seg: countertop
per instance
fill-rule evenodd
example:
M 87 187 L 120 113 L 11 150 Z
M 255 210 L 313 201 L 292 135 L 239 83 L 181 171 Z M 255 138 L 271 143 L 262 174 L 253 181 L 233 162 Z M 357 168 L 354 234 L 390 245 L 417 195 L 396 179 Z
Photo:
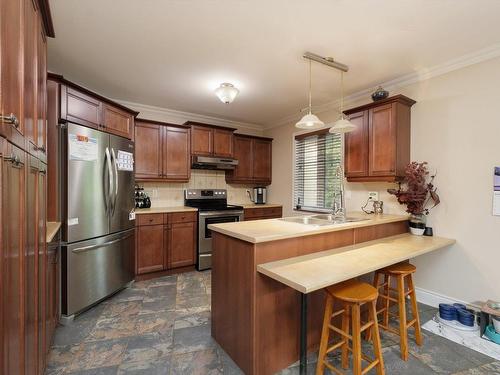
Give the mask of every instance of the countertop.
M 257 266 L 257 271 L 303 293 L 309 293 L 340 282 L 351 279 L 423 254 L 440 249 L 455 243 L 456 240 L 438 237 L 415 236 L 409 233 L 335 249 L 263 264 Z
M 196 208 L 184 206 L 177 206 L 173 207 L 158 207 L 144 208 L 142 209 L 136 208 L 135 211 L 136 214 L 157 214 L 164 213 L 185 212 L 194 212 L 198 211 Z
M 50 243 L 53 239 L 59 230 L 61 226 L 61 222 L 47 222 L 46 227 L 46 243 Z
M 309 235 L 338 231 L 349 229 L 409 220 L 407 215 L 391 215 L 387 214 L 377 215 L 369 215 L 361 213 L 349 213 L 349 217 L 358 217 L 366 218 L 367 220 L 349 223 L 319 226 L 288 222 L 278 219 L 271 219 L 214 224 L 210 224 L 208 228 L 213 231 L 221 233 L 251 243 L 259 243 L 298 237 Z
M 273 204 L 269 203 L 263 204 L 256 204 L 253 203 L 249 204 L 238 204 L 242 206 L 243 206 L 244 209 L 263 208 L 273 208 L 282 207 L 282 205 L 280 204 Z

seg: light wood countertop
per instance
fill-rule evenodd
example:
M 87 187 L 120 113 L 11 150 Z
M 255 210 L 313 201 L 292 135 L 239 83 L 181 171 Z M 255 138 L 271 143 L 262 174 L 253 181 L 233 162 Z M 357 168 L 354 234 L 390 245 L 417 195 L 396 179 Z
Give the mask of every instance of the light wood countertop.
M 161 207 L 141 208 L 143 209 L 137 208 L 135 209 L 135 213 L 138 214 L 157 214 L 164 213 L 185 212 L 194 212 L 198 211 L 196 208 L 184 206 L 176 206 L 174 207 Z
M 61 222 L 47 222 L 46 227 L 46 243 L 50 243 L 53 239 L 59 230 L 61 226 Z
M 438 237 L 414 236 L 409 233 L 335 249 L 263 264 L 257 266 L 257 271 L 303 293 L 309 293 L 340 282 L 372 272 L 378 269 L 454 244 L 456 240 Z
M 213 231 L 221 233 L 251 243 L 259 243 L 298 237 L 317 234 L 344 230 L 408 220 L 408 216 L 404 215 L 390 215 L 386 214 L 380 215 L 369 215 L 361 213 L 349 213 L 349 217 L 357 217 L 367 219 L 362 221 L 319 226 L 315 225 L 309 225 L 284 221 L 280 219 L 271 219 L 214 224 L 210 224 L 208 228 Z

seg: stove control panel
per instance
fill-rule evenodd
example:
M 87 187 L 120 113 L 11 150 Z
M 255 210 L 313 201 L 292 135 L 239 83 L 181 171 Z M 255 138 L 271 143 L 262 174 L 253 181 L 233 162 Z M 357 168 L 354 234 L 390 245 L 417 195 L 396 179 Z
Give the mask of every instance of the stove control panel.
M 185 198 L 186 200 L 195 199 L 226 199 L 227 195 L 227 191 L 224 189 L 186 189 L 185 192 Z

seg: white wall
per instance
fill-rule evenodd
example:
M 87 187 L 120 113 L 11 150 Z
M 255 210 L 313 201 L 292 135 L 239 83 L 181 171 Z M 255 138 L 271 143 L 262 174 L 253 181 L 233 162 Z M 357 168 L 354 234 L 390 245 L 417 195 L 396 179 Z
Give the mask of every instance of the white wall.
M 419 288 L 454 299 L 469 302 L 491 298 L 500 301 L 500 217 L 492 217 L 493 168 L 500 165 L 500 58 L 496 58 L 403 87 L 390 95 L 401 93 L 417 101 L 412 110 L 411 159 L 418 161 L 428 161 L 432 169 L 437 171 L 436 184 L 442 203 L 432 211 L 428 219 L 429 225 L 433 226 L 435 235 L 457 239 L 457 244 L 449 248 L 414 259 L 417 269 L 416 283 Z M 294 125 L 290 124 L 268 130 L 264 135 L 274 137 L 273 150 L 273 183 L 269 190 L 269 201 L 283 204 L 285 215 L 292 215 L 292 152 Z M 386 213 L 401 213 L 404 209 L 384 191 L 392 185 L 383 183 L 358 184 L 350 183 L 347 188 L 351 195 L 346 202 L 348 210 L 358 210 L 365 199 L 367 191 L 380 191 Z M 322 121 L 332 121 L 337 117 L 333 112 L 320 114 Z M 368 97 L 355 103 L 349 103 L 349 108 L 372 100 Z

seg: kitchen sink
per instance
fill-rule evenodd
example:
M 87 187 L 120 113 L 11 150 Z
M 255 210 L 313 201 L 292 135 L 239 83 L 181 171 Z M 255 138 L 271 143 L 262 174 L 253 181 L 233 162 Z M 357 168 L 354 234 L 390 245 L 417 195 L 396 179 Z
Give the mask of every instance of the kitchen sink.
M 361 221 L 370 220 L 365 218 L 347 217 L 344 220 L 340 218 L 336 218 L 334 215 L 330 214 L 317 214 L 319 215 L 315 215 L 311 216 L 311 218 L 321 220 L 325 220 L 336 223 L 356 222 Z
M 317 219 L 310 216 L 298 216 L 300 217 L 295 217 L 281 218 L 278 220 L 295 223 L 310 225 L 331 225 L 332 223 L 326 220 Z
M 335 218 L 333 214 L 319 214 L 317 215 L 282 218 L 279 220 L 290 222 L 303 224 L 308 225 L 320 225 L 318 226 L 327 225 L 331 225 L 368 220 L 364 218 L 348 217 L 344 220 L 339 218 Z

